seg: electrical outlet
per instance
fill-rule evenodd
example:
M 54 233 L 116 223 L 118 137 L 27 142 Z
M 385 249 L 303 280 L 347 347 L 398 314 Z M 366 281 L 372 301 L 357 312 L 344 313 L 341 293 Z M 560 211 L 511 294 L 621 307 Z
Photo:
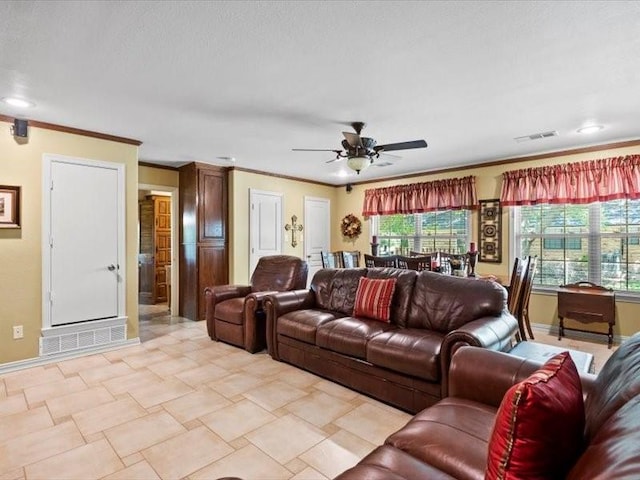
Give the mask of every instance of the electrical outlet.
M 23 338 L 24 334 L 22 325 L 16 325 L 18 326 L 13 326 L 13 339 L 19 339 Z

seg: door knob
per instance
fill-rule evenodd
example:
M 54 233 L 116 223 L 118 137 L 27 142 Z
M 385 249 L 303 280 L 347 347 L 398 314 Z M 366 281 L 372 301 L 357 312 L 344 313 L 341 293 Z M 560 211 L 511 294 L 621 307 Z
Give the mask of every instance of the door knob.
M 109 271 L 114 271 L 116 269 L 115 265 L 112 264 L 107 267 Z

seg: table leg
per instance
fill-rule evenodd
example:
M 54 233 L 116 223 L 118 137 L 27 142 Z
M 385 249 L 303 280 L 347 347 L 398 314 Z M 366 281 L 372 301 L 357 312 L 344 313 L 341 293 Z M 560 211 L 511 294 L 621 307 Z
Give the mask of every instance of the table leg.
M 559 327 L 558 340 L 561 340 L 564 335 L 564 330 L 563 317 L 560 316 L 559 319 Z

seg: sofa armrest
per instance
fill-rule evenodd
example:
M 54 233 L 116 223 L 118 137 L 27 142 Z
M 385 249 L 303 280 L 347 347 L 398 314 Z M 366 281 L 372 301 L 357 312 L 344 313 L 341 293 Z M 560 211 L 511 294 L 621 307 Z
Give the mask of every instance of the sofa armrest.
M 450 365 L 448 383 L 448 392 L 449 396 L 467 399 L 496 407 L 499 407 L 505 393 L 511 386 L 525 379 L 541 367 L 543 363 L 533 360 L 520 358 L 507 353 L 469 346 L 459 348 L 453 355 Z M 588 394 L 595 382 L 596 375 L 579 372 L 584 396 Z
M 263 309 L 263 300 L 269 295 L 278 293 L 278 291 L 262 291 L 251 293 L 245 297 L 243 309 L 244 327 L 244 346 L 247 351 L 254 353 L 263 347 L 263 342 L 259 339 L 263 336 L 259 332 L 264 331 L 266 320 L 266 315 Z
M 214 316 L 215 308 L 216 304 L 229 299 L 240 297 L 244 297 L 251 293 L 251 287 L 244 285 L 220 285 L 222 286 L 207 287 L 204 289 L 205 297 L 205 316 L 207 324 L 207 330 L 211 339 L 216 340 Z
M 492 350 L 502 351 L 510 349 L 512 340 L 519 327 L 517 321 L 509 312 L 504 312 L 498 317 L 483 317 L 470 322 L 455 330 L 448 333 L 444 338 L 441 349 L 442 397 L 446 397 L 448 385 L 447 377 L 451 359 L 456 350 L 463 346 L 474 346 Z
M 513 356 L 506 353 L 482 348 L 463 346 L 456 350 L 451 360 L 448 378 L 448 396 L 462 398 L 493 406 L 497 408 L 507 390 L 514 384 L 526 378 L 538 369 L 542 364 L 535 361 Z
M 296 290 L 276 293 L 267 296 L 263 301 L 263 309 L 266 314 L 266 332 L 267 350 L 274 360 L 279 360 L 279 356 L 277 350 L 276 334 L 277 319 L 284 314 L 297 310 L 312 308 L 315 306 L 315 295 L 313 290 Z

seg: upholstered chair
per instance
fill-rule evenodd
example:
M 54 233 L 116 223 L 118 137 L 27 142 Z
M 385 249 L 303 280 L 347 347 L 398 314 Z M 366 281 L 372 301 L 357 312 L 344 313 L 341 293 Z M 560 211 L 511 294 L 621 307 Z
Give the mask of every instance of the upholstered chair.
M 212 340 L 221 341 L 244 348 L 252 354 L 266 348 L 265 329 L 265 315 L 262 309 L 262 299 L 272 293 L 306 288 L 308 264 L 296 256 L 277 255 L 261 257 L 250 279 L 250 285 L 226 285 L 205 288 L 207 331 Z

